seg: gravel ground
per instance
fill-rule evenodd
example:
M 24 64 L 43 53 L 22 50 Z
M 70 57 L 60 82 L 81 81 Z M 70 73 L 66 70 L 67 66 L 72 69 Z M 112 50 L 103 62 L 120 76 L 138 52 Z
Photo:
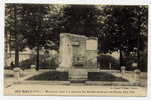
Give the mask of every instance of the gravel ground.
M 86 85 L 77 84 L 67 85 L 59 85 L 41 84 L 30 84 L 30 82 L 29 82 L 26 84 L 14 84 L 15 79 L 13 75 L 14 73 L 13 71 L 9 70 L 5 70 L 4 73 L 4 94 L 7 95 L 81 95 L 83 94 L 78 91 L 81 90 L 79 91 L 85 90 L 83 91 L 84 93 L 84 95 L 106 96 L 110 95 L 111 96 L 146 96 L 147 88 L 147 73 L 141 73 L 140 81 L 145 84 L 145 87 L 131 86 L 96 86 L 90 85 L 92 86 Z M 41 70 L 37 72 L 38 71 L 26 70 L 24 72 L 24 76 L 23 74 L 22 79 L 43 73 L 48 72 L 48 70 Z M 128 72 L 123 76 L 119 73 L 112 73 L 114 76 L 121 77 L 128 79 L 130 81 L 134 81 L 134 72 Z M 67 90 L 67 92 L 76 92 L 74 93 L 65 93 L 64 94 L 65 90 Z M 124 94 L 123 95 L 123 91 L 128 91 L 128 93 Z M 105 91 L 111 92 L 113 93 L 104 93 Z M 93 91 L 89 91 L 87 90 L 95 90 Z M 85 92 L 88 92 L 89 93 L 85 93 Z M 92 93 L 90 92 L 94 92 L 95 93 Z M 63 91 L 62 92 L 62 93 L 59 92 Z M 118 92 L 120 93 L 115 93 Z M 57 90 L 57 94 L 56 92 Z M 111 90 L 113 91 L 110 91 Z

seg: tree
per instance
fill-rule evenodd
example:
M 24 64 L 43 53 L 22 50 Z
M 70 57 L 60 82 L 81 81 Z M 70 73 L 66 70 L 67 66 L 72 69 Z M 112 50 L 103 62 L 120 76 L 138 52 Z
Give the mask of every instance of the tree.
M 20 35 L 22 29 L 23 29 L 21 21 L 21 11 L 22 7 L 18 5 L 14 4 L 9 4 L 7 5 L 6 6 L 6 13 L 5 28 L 5 35 L 7 39 L 8 37 L 10 38 L 6 40 L 9 40 L 10 47 L 11 49 L 15 49 L 15 66 L 18 67 L 19 65 L 19 50 L 20 50 L 24 47 L 20 45 L 23 44 L 22 37 L 21 33 Z M 10 45 L 12 44 L 14 44 L 14 45 Z
M 48 36 L 46 35 L 48 31 L 47 32 L 48 22 L 47 17 L 49 9 L 48 5 L 27 5 L 25 4 L 21 6 L 23 7 L 22 13 L 23 17 L 23 21 L 22 21 L 24 25 L 23 35 L 26 40 L 27 45 L 31 48 L 35 48 L 36 46 L 36 51 L 37 55 L 36 60 L 36 64 L 37 68 L 35 69 L 39 70 L 39 51 L 40 49 L 46 42 L 45 38 Z
M 48 19 L 48 26 L 47 28 L 48 32 L 45 40 L 47 40 L 44 46 L 45 46 L 45 48 L 58 50 L 59 48 L 59 41 L 60 33 L 62 32 L 61 28 L 62 30 L 62 23 L 65 18 L 63 16 L 63 10 L 65 6 L 66 5 L 49 5 L 49 12 L 47 17 Z
M 87 36 L 98 36 L 99 32 L 98 34 L 99 31 L 98 31 L 101 24 L 100 23 L 98 20 L 98 19 L 100 15 L 100 11 L 96 6 L 90 5 L 69 5 L 64 8 L 64 13 L 63 17 L 64 19 L 62 23 L 62 32 L 72 33 L 77 34 L 79 34 Z
M 104 27 L 102 28 L 102 32 L 105 33 L 104 39 L 102 43 L 103 52 L 104 51 L 115 51 L 120 50 L 121 60 L 121 66 L 123 65 L 122 56 L 123 53 L 127 54 L 130 52 L 135 50 L 136 47 L 137 51 L 138 59 L 138 65 L 140 57 L 139 54 L 139 50 L 143 50 L 144 48 L 144 44 L 143 37 L 146 36 L 141 34 L 143 31 L 146 35 L 147 31 L 146 30 L 147 26 L 146 21 L 147 23 L 147 15 L 148 17 L 147 11 L 147 7 L 143 6 L 106 6 L 105 8 L 104 6 L 104 11 L 106 18 Z M 139 64 L 138 66 L 140 66 Z
M 11 46 L 15 49 L 17 49 L 16 56 L 14 57 L 18 58 L 18 60 L 14 60 L 18 63 L 19 61 L 18 54 L 19 56 L 19 51 L 23 50 L 26 47 L 30 47 L 28 48 L 35 49 L 36 47 L 37 55 L 37 62 L 36 60 L 37 68 L 38 71 L 39 67 L 39 49 L 40 51 L 41 47 L 44 47 L 48 49 L 58 49 L 59 41 L 59 35 L 60 31 L 59 30 L 60 24 L 59 26 L 62 16 L 62 10 L 60 10 L 64 7 L 61 5 L 40 5 L 14 4 L 7 4 L 6 7 L 6 26 L 5 24 L 6 32 L 4 33 L 8 34 L 6 36 L 8 39 L 9 35 L 14 41 L 10 41 L 12 42 L 8 44 L 12 44 Z

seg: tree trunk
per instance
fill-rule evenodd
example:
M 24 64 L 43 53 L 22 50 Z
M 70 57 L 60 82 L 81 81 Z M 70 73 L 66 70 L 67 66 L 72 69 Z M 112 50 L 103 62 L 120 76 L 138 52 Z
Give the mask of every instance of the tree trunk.
M 39 48 L 40 50 L 39 43 L 39 38 L 37 38 L 37 46 L 36 53 L 37 51 L 36 62 L 36 67 L 37 65 L 36 70 L 39 71 Z
M 137 60 L 138 66 L 137 66 L 140 70 L 140 34 L 138 34 L 137 47 Z
M 15 67 L 18 67 L 19 63 L 19 47 L 18 40 L 18 36 L 17 25 L 16 27 L 17 23 L 17 19 L 16 14 L 17 16 L 17 9 L 15 4 L 14 7 L 14 16 L 15 22 L 14 22 L 15 36 Z
M 15 67 L 18 67 L 19 63 L 19 47 L 17 39 L 17 34 L 15 37 L 15 46 L 16 44 L 15 51 Z
M 140 31 L 141 27 L 140 16 L 139 14 L 138 20 L 139 18 L 138 23 L 138 34 L 137 38 L 138 36 L 137 43 L 137 61 L 138 65 L 137 63 L 138 66 L 137 66 L 140 70 L 141 65 L 140 67 L 140 37 L 141 39 L 140 35 L 141 29 Z
M 123 58 L 123 52 L 120 48 L 120 67 L 124 65 Z
M 13 56 L 11 54 L 11 41 L 12 35 L 10 31 L 10 36 L 8 41 L 9 41 L 8 45 L 9 43 L 9 51 L 8 54 L 9 52 L 9 57 Z

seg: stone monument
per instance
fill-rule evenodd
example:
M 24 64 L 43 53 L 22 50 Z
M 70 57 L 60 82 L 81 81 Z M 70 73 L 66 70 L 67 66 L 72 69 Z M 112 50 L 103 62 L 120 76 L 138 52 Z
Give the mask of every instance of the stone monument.
M 88 37 L 81 35 L 72 34 L 68 33 L 61 33 L 60 36 L 60 52 L 59 50 L 60 56 L 60 63 L 59 68 L 56 69 L 59 71 L 68 71 L 69 73 L 69 78 L 72 80 L 83 80 L 87 79 L 87 76 L 88 72 L 95 72 L 100 70 L 97 67 L 97 61 L 98 43 L 98 39 L 95 37 Z

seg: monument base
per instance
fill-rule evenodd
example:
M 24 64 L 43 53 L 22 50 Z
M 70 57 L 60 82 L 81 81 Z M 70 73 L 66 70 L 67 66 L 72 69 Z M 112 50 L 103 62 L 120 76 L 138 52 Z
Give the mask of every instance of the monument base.
M 73 82 L 86 82 L 84 81 L 88 80 L 88 73 L 91 72 L 98 72 L 101 70 L 98 68 L 93 68 L 95 67 L 91 68 L 87 67 L 86 66 L 82 68 L 78 68 L 75 66 L 69 67 L 61 66 L 55 70 L 58 70 L 56 71 L 63 72 L 68 72 L 69 77 L 68 75 L 70 81 Z

